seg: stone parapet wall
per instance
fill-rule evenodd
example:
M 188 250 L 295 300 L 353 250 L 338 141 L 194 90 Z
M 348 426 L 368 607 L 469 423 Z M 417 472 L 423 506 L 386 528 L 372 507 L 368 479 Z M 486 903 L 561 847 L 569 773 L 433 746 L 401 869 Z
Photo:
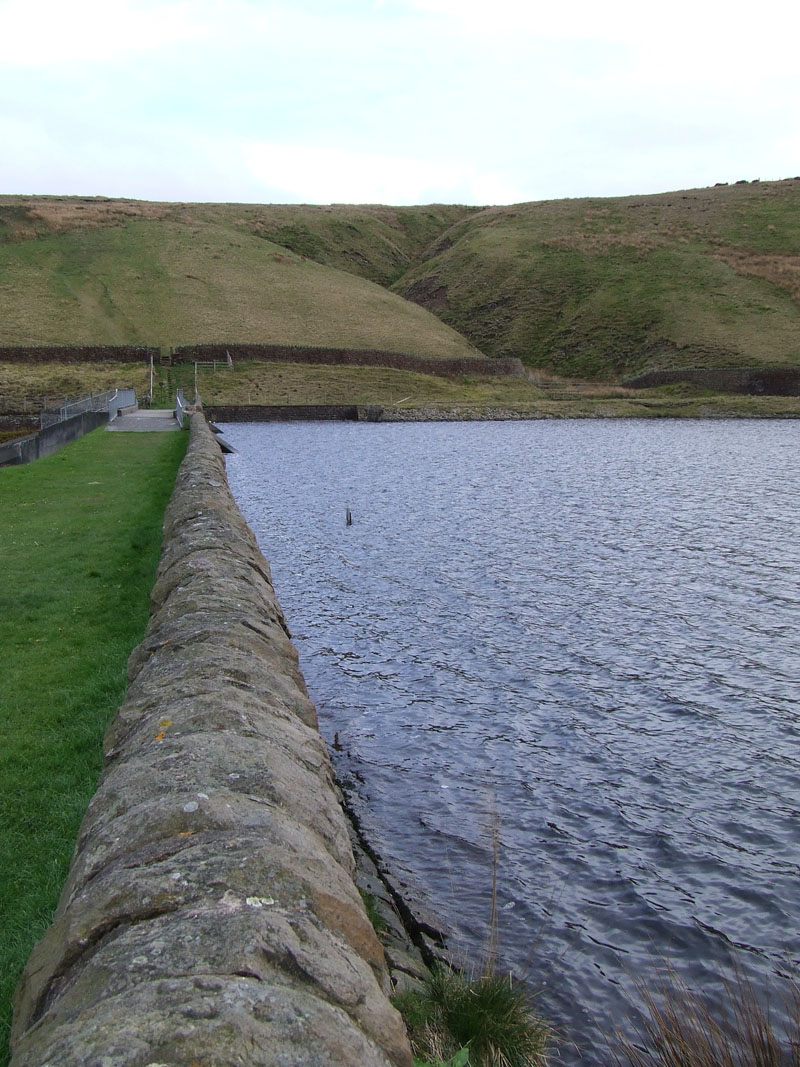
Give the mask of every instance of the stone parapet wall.
M 164 544 L 146 637 L 129 661 L 129 690 L 105 738 L 105 770 L 84 821 L 54 923 L 32 954 L 16 994 L 11 1067 L 203 1065 L 284 1065 L 411 1066 L 411 1056 L 402 1021 L 387 999 L 388 979 L 384 957 L 357 891 L 347 825 L 336 796 L 331 766 L 271 582 L 267 565 L 231 496 L 218 446 L 201 413 L 192 417 L 190 446 L 165 517 Z

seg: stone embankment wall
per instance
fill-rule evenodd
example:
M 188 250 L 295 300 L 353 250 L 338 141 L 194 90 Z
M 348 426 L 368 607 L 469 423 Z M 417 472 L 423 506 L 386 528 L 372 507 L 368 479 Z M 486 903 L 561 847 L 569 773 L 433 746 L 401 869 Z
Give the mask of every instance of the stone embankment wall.
M 215 343 L 171 347 L 166 357 L 169 362 L 180 363 L 226 361 L 228 354 L 235 360 L 332 365 L 337 366 L 379 366 L 449 377 L 472 375 L 525 377 L 525 370 L 520 360 L 515 358 L 491 358 L 479 355 L 461 358 L 433 358 L 392 351 L 267 344 Z M 45 346 L 0 346 L 0 362 L 147 362 L 151 357 L 158 361 L 162 354 L 161 349 L 150 346 L 49 345 Z
M 82 826 L 73 862 L 53 925 L 32 953 L 17 993 L 12 1041 L 12 1067 L 211 1065 L 284 1065 L 411 1066 L 411 1057 L 402 1021 L 387 999 L 388 981 L 384 957 L 354 884 L 354 865 L 347 824 L 336 797 L 330 763 L 271 582 L 267 565 L 230 495 L 220 450 L 202 415 L 193 415 L 190 445 L 165 517 L 164 544 L 146 637 L 130 658 L 128 695 L 105 736 L 106 767 Z

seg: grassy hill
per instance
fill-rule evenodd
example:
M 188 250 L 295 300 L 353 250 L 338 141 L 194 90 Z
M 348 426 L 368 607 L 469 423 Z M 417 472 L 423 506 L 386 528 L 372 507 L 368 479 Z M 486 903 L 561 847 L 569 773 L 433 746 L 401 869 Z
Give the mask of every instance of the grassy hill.
M 490 355 L 514 355 L 526 362 L 564 375 L 611 378 L 661 367 L 778 364 L 800 364 L 800 180 L 747 183 L 645 197 L 565 200 L 491 208 L 458 222 L 441 236 L 431 255 L 396 282 L 393 289 L 428 307 Z
M 0 343 L 142 343 L 172 345 L 209 341 L 258 342 L 387 349 L 427 356 L 459 357 L 478 354 L 466 340 L 427 311 L 364 276 L 396 277 L 431 235 L 450 223 L 465 209 L 410 209 L 404 214 L 382 209 L 290 209 L 295 221 L 290 228 L 286 209 L 257 209 L 250 206 L 148 204 L 122 201 L 0 197 Z M 274 232 L 298 249 L 277 244 L 266 235 Z M 337 261 L 354 264 L 358 272 L 327 265 Z M 307 257 L 313 243 L 322 262 Z
M 0 344 L 48 342 L 141 342 L 164 345 L 210 341 L 246 341 L 387 349 L 429 356 L 491 355 L 519 357 L 525 364 L 562 376 L 613 381 L 658 368 L 800 365 L 800 179 L 757 182 L 641 197 L 552 201 L 482 209 L 439 205 L 421 207 L 192 204 L 159 204 L 98 198 L 0 197 Z

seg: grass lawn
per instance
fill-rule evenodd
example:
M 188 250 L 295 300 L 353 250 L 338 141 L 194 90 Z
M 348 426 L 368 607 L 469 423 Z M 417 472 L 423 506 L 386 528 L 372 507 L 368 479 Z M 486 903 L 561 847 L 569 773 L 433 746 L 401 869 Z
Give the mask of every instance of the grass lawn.
M 49 925 L 66 875 L 82 815 L 95 789 L 102 761 L 101 741 L 106 725 L 124 696 L 126 659 L 143 634 L 160 547 L 163 515 L 189 436 L 184 434 L 109 434 L 99 429 L 52 456 L 25 466 L 0 468 L 0 557 L 4 563 L 0 593 L 0 909 L 3 919 L 0 941 L 0 1065 L 7 1064 L 12 992 L 33 944 Z

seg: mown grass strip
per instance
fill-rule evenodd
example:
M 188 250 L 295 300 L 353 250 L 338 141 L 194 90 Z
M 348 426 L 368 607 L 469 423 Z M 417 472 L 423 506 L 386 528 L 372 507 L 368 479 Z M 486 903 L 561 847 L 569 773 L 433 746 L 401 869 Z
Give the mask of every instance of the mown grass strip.
M 102 762 L 101 741 L 105 726 L 124 695 L 126 659 L 144 631 L 160 547 L 163 516 L 188 439 L 185 434 L 109 434 L 99 429 L 48 458 L 26 466 L 0 469 L 0 650 L 0 912 L 2 919 L 0 951 L 0 1066 L 7 1063 L 12 993 L 31 948 L 49 924 L 68 869 L 80 821 L 95 788 Z

